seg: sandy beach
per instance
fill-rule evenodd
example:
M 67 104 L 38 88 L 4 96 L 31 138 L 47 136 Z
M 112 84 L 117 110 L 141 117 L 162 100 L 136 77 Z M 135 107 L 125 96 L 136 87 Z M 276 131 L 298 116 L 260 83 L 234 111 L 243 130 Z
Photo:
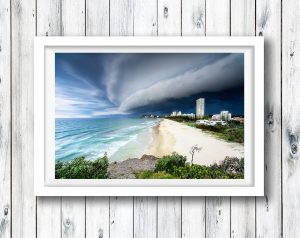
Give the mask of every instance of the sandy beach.
M 170 154 L 173 152 L 176 152 L 187 157 L 187 161 L 190 162 L 191 158 L 190 150 L 192 146 L 197 145 L 203 149 L 199 152 L 196 152 L 194 156 L 194 163 L 196 164 L 207 165 L 224 160 L 225 156 L 235 157 L 239 157 L 239 158 L 244 156 L 244 150 L 243 145 L 236 143 L 227 142 L 223 140 L 219 139 L 200 130 L 171 120 L 166 119 L 162 119 L 159 125 L 154 128 L 154 138 L 153 143 L 149 146 L 148 154 L 150 154 L 159 157 Z

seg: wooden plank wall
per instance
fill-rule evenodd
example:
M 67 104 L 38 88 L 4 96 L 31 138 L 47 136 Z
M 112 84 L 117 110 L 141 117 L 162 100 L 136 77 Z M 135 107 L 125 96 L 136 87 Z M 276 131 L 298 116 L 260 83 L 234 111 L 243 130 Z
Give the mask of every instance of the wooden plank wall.
M 300 190 L 298 184 L 300 177 L 299 158 L 300 124 L 299 120 L 300 112 L 300 49 L 299 45 L 300 33 L 300 5 L 299 0 L 106 0 L 0 0 L 0 238 L 12 237 L 16 238 L 97 237 L 125 238 L 130 237 L 140 238 L 247 237 L 262 237 L 266 238 L 283 237 L 289 238 L 300 237 Z M 265 37 L 265 189 L 266 196 L 260 198 L 200 197 L 102 197 L 83 197 L 69 198 L 57 197 L 37 198 L 33 197 L 33 39 L 34 35 L 43 36 L 142 36 L 162 36 L 175 35 L 179 36 L 254 35 Z

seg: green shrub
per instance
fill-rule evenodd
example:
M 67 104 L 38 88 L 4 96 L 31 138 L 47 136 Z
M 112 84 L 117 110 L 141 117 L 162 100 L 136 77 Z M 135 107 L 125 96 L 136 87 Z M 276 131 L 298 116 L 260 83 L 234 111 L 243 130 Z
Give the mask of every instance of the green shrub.
M 174 170 L 175 166 L 176 168 L 179 167 L 184 166 L 186 161 L 186 157 L 178 154 L 177 153 L 173 153 L 170 155 L 164 156 L 160 159 L 157 162 L 155 166 L 155 172 L 161 171 L 165 171 L 168 173 L 172 174 Z
M 83 156 L 75 158 L 74 160 L 67 162 L 63 162 L 57 161 L 55 165 L 55 178 L 58 179 L 101 179 L 108 178 L 108 174 L 107 170 L 109 165 L 107 156 L 106 155 L 101 158 L 99 158 L 94 161 L 86 160 Z
M 135 174 L 135 175 L 137 179 L 172 179 L 176 178 L 176 177 L 164 171 L 155 172 L 153 171 L 142 171 Z

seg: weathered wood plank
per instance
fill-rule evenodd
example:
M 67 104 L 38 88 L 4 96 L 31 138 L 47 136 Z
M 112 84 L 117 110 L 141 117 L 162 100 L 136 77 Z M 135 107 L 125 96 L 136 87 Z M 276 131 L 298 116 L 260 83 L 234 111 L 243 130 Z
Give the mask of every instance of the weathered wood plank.
M 61 12 L 62 10 L 62 35 L 67 36 L 80 36 L 85 35 L 85 0 L 61 0 L 62 7 Z
M 108 238 L 109 236 L 109 197 L 87 197 L 86 200 L 86 237 L 91 237 Z
M 0 20 L 1 24 L 0 31 L 0 192 L 0 237 L 7 238 L 11 236 L 11 194 L 10 190 L 11 182 L 11 110 L 11 86 L 10 63 L 11 56 L 10 51 L 11 44 L 10 39 L 10 2 L 8 1 L 0 0 Z
M 208 0 L 210 1 L 206 1 L 206 35 L 209 36 L 226 36 L 230 35 L 230 0 Z
M 86 3 L 86 35 L 89 36 L 108 36 L 109 34 L 109 0 L 87 0 Z
M 33 192 L 33 101 L 33 36 L 35 36 L 35 19 L 36 15 L 35 8 L 35 1 L 31 0 L 25 1 L 11 0 L 12 29 L 11 36 L 12 46 L 12 62 L 11 66 L 12 82 L 12 172 L 12 237 L 30 237 L 34 238 L 36 235 L 36 199 Z
M 110 0 L 110 35 L 113 36 L 132 36 L 133 34 L 133 0 Z
M 79 238 L 85 237 L 85 197 L 62 197 L 62 217 L 61 221 L 62 231 L 62 237 L 66 237 Z M 85 26 L 85 0 L 62 0 L 62 34 L 66 36 L 84 36 L 86 31 Z
M 134 200 L 134 237 L 152 238 L 156 238 L 157 236 L 157 201 L 158 201 L 157 197 L 135 197 Z
M 37 237 L 40 238 L 60 238 L 61 236 L 61 197 L 39 197 L 37 201 L 37 222 L 36 226 L 37 232 Z
M 206 200 L 206 237 L 230 237 L 230 198 L 226 197 L 208 197 Z M 211 36 L 226 36 L 230 35 L 230 0 L 211 0 L 206 2 L 206 35 Z
M 283 74 L 282 83 L 282 139 L 282 184 L 283 194 L 282 198 L 283 210 L 283 237 L 299 237 L 300 231 L 300 217 L 299 213 L 300 205 L 300 199 L 299 178 L 300 180 L 299 155 L 300 122 L 299 120 L 300 114 L 300 102 L 298 98 L 300 90 L 300 48 L 299 44 L 300 34 L 300 26 L 299 22 L 300 18 L 300 5 L 298 0 L 289 0 L 287 1 L 283 1 L 282 16 L 282 76 Z
M 183 197 L 182 200 L 182 238 L 203 237 L 205 237 L 205 218 L 206 220 L 205 213 L 205 197 Z
M 185 36 L 204 36 L 205 34 L 205 0 L 183 0 L 182 3 L 182 35 Z
M 131 197 L 111 197 L 110 200 L 110 238 L 132 238 L 133 236 L 133 198 Z
M 257 237 L 281 237 L 281 178 L 281 0 L 274 1 L 266 0 L 256 0 L 256 25 L 256 35 L 264 35 L 265 43 L 265 93 L 265 196 L 256 199 L 256 229 Z
M 232 197 L 231 204 L 231 238 L 246 237 L 248 238 L 255 237 L 255 199 L 252 197 Z
M 201 237 L 205 237 L 205 197 L 182 197 L 182 238 Z M 182 0 L 182 36 L 205 36 L 205 0 Z
M 84 238 L 85 236 L 85 198 L 83 197 L 70 197 L 64 198 L 63 196 L 62 201 L 62 220 L 61 218 L 62 226 L 61 230 L 62 234 L 62 238 Z
M 230 237 L 230 199 L 225 197 L 208 197 L 206 200 L 206 237 L 212 238 L 215 237 Z
M 231 35 L 236 36 L 254 36 L 255 34 L 255 5 L 255 1 L 251 0 L 231 0 Z
M 177 35 L 177 36 L 181 35 L 181 0 L 158 0 L 158 35 L 163 36 L 173 36 Z
M 36 24 L 37 28 L 37 36 L 58 36 L 62 34 L 62 29 L 61 24 L 62 26 L 61 11 L 61 1 L 59 0 L 37 0 L 37 20 Z
M 42 238 L 50 237 L 53 238 L 57 237 L 61 237 L 61 197 L 38 197 L 37 200 L 37 237 Z M 49 0 L 47 1 L 37 1 L 37 20 L 36 24 L 37 28 L 37 36 L 57 36 L 61 35 L 61 5 L 59 0 Z
M 255 198 L 251 197 L 231 197 L 231 237 L 255 237 Z M 249 0 L 242 0 L 244 1 L 236 0 L 231 0 L 231 35 L 236 36 L 255 36 L 255 1 Z
M 158 219 L 157 224 L 158 232 L 157 237 L 160 238 L 180 238 L 181 236 L 181 197 L 159 197 L 158 200 Z
M 156 36 L 157 34 L 157 0 L 135 0 L 134 3 L 134 35 L 137 36 Z
M 157 197 L 134 197 L 134 237 L 153 238 L 157 238 Z M 135 36 L 157 36 L 157 0 L 134 0 L 134 27 L 133 31 Z

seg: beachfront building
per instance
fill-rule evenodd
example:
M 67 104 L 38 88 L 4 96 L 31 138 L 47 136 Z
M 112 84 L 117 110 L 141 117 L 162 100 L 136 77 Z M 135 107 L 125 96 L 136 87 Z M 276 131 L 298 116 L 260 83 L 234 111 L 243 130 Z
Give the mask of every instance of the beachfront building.
M 174 110 L 171 114 L 171 117 L 173 117 L 177 116 L 177 112 L 175 111 Z
M 230 111 L 221 111 L 220 114 L 221 120 L 226 121 L 232 120 L 231 119 L 231 113 L 228 112 Z
M 241 123 L 244 123 L 244 118 L 242 117 L 234 117 L 230 120 L 235 121 L 237 121 Z
M 195 118 L 195 114 L 193 113 L 183 113 L 182 116 L 183 117 L 193 118 L 194 119 Z
M 181 116 L 182 115 L 181 111 L 178 111 L 177 116 Z
M 198 125 L 214 126 L 219 125 L 226 126 L 227 124 L 227 122 L 218 120 L 219 121 L 205 120 L 197 120 L 196 123 Z
M 203 118 L 205 114 L 205 100 L 204 98 L 200 98 L 196 100 L 196 117 L 199 118 Z
M 216 114 L 212 115 L 212 118 L 211 119 L 215 121 L 217 121 L 221 120 L 221 118 L 220 114 Z

